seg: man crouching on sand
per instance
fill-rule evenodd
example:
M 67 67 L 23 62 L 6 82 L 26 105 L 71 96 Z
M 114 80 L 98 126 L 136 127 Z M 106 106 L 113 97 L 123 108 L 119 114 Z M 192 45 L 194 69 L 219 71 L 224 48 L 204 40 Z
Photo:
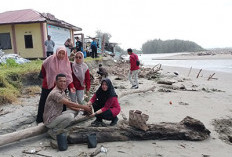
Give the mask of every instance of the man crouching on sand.
M 63 108 L 63 104 L 64 104 L 69 108 L 73 110 L 79 111 L 80 110 L 84 110 L 90 113 L 92 112 L 92 108 L 88 106 L 80 105 L 76 103 L 72 102 L 68 100 L 65 94 L 66 84 L 66 76 L 63 74 L 58 74 L 56 77 L 56 85 L 54 89 L 50 92 L 46 101 L 45 106 L 43 117 L 44 123 L 46 127 L 50 129 L 47 133 L 51 136 L 55 134 L 57 130 L 66 128 L 74 119 L 74 114 L 67 111 L 62 112 Z

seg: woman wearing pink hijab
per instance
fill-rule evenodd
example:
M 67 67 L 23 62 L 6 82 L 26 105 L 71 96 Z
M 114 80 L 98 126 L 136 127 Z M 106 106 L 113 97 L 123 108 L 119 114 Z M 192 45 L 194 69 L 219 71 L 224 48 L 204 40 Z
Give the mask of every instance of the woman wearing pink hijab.
M 86 94 L 89 95 L 90 85 L 90 77 L 89 70 L 88 66 L 84 63 L 84 56 L 82 52 L 80 51 L 79 51 L 75 54 L 74 63 L 71 64 L 72 73 L 73 81 L 73 85 L 71 85 L 71 87 L 74 86 L 76 90 L 73 93 L 72 91 L 68 94 L 70 94 L 70 97 L 73 102 L 78 102 L 76 103 L 82 104 L 82 103 L 84 99 L 84 91 L 86 88 Z
M 69 59 L 68 58 L 66 48 L 63 46 L 61 46 L 56 49 L 56 53 L 45 59 L 42 65 L 41 72 L 40 76 L 43 78 L 42 87 L 42 91 L 40 99 L 38 108 L 37 119 L 36 118 L 37 123 L 43 122 L 43 115 L 45 103 L 48 95 L 55 86 L 55 79 L 56 75 L 61 73 L 66 75 L 67 81 L 67 86 L 72 83 L 73 79 L 72 78 L 72 73 Z

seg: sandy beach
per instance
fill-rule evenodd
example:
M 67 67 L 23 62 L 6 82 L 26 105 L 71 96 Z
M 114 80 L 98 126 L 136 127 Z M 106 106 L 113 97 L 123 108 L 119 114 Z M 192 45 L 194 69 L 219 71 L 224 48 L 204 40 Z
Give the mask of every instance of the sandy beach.
M 212 79 L 208 80 L 208 77 L 214 73 L 213 71 L 206 71 L 203 69 L 198 78 L 196 78 L 199 71 L 199 69 L 193 69 L 189 75 L 189 68 L 172 67 L 162 66 L 162 70 L 160 70 L 160 80 L 165 80 L 172 81 L 175 88 L 171 88 L 161 84 L 157 84 L 157 81 L 144 78 L 139 78 L 139 89 L 146 89 L 152 86 L 156 87 L 154 91 L 150 91 L 145 93 L 130 94 L 119 99 L 122 111 L 129 118 L 129 110 L 139 110 L 149 115 L 148 123 L 173 122 L 179 122 L 187 116 L 192 117 L 201 121 L 211 133 L 209 138 L 207 140 L 195 142 L 194 141 L 160 140 L 136 141 L 120 142 L 98 143 L 98 148 L 102 145 L 107 148 L 108 152 L 106 153 L 101 153 L 97 156 L 124 157 L 122 156 L 151 157 L 172 157 L 176 156 L 189 157 L 216 157 L 221 156 L 226 157 L 230 157 L 232 153 L 232 141 L 229 140 L 232 139 L 232 74 L 228 73 L 216 72 Z M 36 156 L 69 157 L 86 156 L 96 149 L 88 149 L 87 144 L 79 144 L 69 145 L 68 150 L 63 152 L 51 148 L 49 139 L 46 134 L 0 147 L 0 156 L 22 157 Z M 110 77 L 115 87 L 117 87 L 116 91 L 118 95 L 123 92 L 137 90 L 135 89 L 130 89 L 131 86 L 128 80 L 115 80 L 116 76 L 111 75 Z M 37 154 L 27 154 L 22 152 L 26 150 L 31 151 L 38 150 Z M 219 125 L 228 129 L 223 132 L 216 131 Z M 221 119 L 228 120 L 227 123 L 218 123 L 214 120 L 223 120 Z M 34 104 L 29 104 L 34 106 L 31 110 L 36 110 L 38 105 L 35 101 Z M 191 56 L 195 59 L 201 58 L 201 56 Z M 180 86 L 184 86 L 186 90 L 179 89 Z M 181 56 L 181 59 L 189 59 L 185 56 Z M 0 118 L 9 116 L 9 114 L 0 116 Z M 39 95 L 32 99 L 38 100 Z M 117 117 L 122 120 L 121 114 Z M 178 75 L 173 74 L 178 70 Z M 169 58 L 177 58 L 177 56 L 173 56 Z M 227 54 L 230 58 L 232 55 Z M 216 58 L 217 55 L 212 55 Z M 211 56 L 206 57 L 211 58 Z

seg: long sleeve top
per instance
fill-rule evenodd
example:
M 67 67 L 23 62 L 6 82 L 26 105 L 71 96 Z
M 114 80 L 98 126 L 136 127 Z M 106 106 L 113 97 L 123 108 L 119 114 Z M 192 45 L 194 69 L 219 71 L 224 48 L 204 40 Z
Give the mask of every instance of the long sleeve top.
M 42 88 L 47 89 L 48 89 L 47 79 L 46 75 L 46 71 L 43 65 L 42 64 L 41 73 L 43 79 L 42 84 Z M 71 82 L 69 85 L 69 88 L 72 88 L 73 86 L 73 85 Z M 52 89 L 55 87 L 55 82 L 54 85 Z
M 73 68 L 72 71 L 73 82 L 69 85 L 69 89 L 71 87 L 75 87 L 76 90 L 84 90 L 86 87 L 86 91 L 89 91 L 91 83 L 89 71 L 89 68 L 85 73 L 85 80 L 84 81 L 85 87 L 82 87 L 80 82 L 73 72 Z
M 130 71 L 138 70 L 139 68 L 140 67 L 136 65 L 136 61 L 138 60 L 138 56 L 136 54 L 132 53 L 130 56 Z
M 111 97 L 105 102 L 107 103 L 105 103 L 103 108 L 101 108 L 102 112 L 104 112 L 108 110 L 109 109 L 111 110 L 113 117 L 115 117 L 120 113 L 121 109 L 119 104 L 118 99 L 117 97 Z M 94 103 L 97 99 L 96 94 L 96 92 L 90 100 L 91 103 Z

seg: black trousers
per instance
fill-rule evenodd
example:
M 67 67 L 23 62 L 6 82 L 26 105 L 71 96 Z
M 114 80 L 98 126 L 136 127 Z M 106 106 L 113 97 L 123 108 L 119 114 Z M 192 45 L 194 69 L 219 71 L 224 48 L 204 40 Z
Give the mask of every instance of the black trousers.
M 47 51 L 47 57 L 50 57 L 48 56 L 53 55 L 53 51 Z
M 97 47 L 92 46 L 92 58 L 97 58 Z
M 46 89 L 42 88 L 42 90 L 40 100 L 39 102 L 37 115 L 36 122 L 39 123 L 43 122 L 43 116 L 45 104 L 47 98 L 52 89 Z
M 97 121 L 102 121 L 102 119 L 108 120 L 112 120 L 116 118 L 114 117 L 113 116 L 113 115 L 110 109 L 106 110 L 108 111 L 103 112 L 100 114 L 96 115 Z M 103 107 L 105 106 L 102 106 L 95 103 L 91 106 L 93 106 L 94 112 L 95 112 L 102 108 Z
M 39 102 L 37 115 L 36 122 L 39 123 L 43 122 L 43 116 L 45 104 L 47 98 L 49 94 L 52 90 L 53 89 L 46 89 L 42 88 L 42 90 L 40 100 Z M 66 110 L 66 106 L 64 104 L 63 109 L 64 112 Z

